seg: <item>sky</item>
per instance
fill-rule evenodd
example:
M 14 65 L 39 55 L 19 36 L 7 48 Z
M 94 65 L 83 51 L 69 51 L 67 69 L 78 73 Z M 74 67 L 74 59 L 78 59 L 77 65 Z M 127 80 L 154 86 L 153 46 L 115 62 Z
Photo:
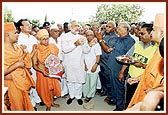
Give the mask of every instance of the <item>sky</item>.
M 20 19 L 22 18 L 33 19 L 37 19 L 41 21 L 39 22 L 43 24 L 45 15 L 47 14 L 47 19 L 49 22 L 54 21 L 56 22 L 54 23 L 63 23 L 67 21 L 70 21 L 70 19 L 74 19 L 78 21 L 85 22 L 89 21 L 89 19 L 90 17 L 95 15 L 97 6 L 103 4 L 119 4 L 116 2 L 72 2 L 45 2 L 27 2 L 29 3 L 23 2 L 4 2 L 2 3 L 3 9 L 6 5 L 8 9 L 12 10 L 12 14 L 16 22 Z M 156 13 L 162 13 L 166 12 L 166 2 L 140 2 L 137 4 L 139 4 L 143 7 L 145 11 L 143 15 L 140 20 L 142 21 L 149 22 L 153 21 Z M 125 4 L 127 3 L 122 3 Z

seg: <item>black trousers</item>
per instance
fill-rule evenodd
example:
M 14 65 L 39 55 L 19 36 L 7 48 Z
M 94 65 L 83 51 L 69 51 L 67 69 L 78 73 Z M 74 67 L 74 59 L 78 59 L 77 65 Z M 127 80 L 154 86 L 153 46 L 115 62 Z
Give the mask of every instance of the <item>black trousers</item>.
M 125 105 L 125 110 L 129 104 L 131 100 L 138 85 L 138 83 L 133 84 L 131 85 L 128 83 L 126 83 L 126 98 L 125 102 L 126 100 Z

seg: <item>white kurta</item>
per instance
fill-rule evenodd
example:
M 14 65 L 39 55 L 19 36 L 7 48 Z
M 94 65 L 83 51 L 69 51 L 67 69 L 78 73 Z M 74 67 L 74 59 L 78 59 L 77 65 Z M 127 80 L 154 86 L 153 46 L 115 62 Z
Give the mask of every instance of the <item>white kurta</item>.
M 85 37 L 81 35 L 77 34 L 75 35 L 70 32 L 67 33 L 62 36 L 62 50 L 64 54 L 64 58 L 63 65 L 65 69 L 65 72 L 67 77 L 67 81 L 70 82 L 83 83 L 85 82 L 85 78 L 84 63 L 84 55 L 83 50 L 87 49 L 88 47 L 87 41 Z M 76 47 L 74 44 L 79 38 L 84 38 L 85 40 L 84 44 L 82 45 L 80 45 Z
M 87 69 L 88 69 L 87 73 L 92 73 L 91 70 L 93 66 L 96 62 L 96 56 L 98 55 L 102 55 L 101 47 L 100 47 L 99 43 L 96 43 L 96 44 L 92 46 L 89 53 L 84 54 L 85 60 L 86 66 L 87 64 Z M 100 67 L 99 64 L 95 72 L 96 73 L 98 73 L 100 71 Z
M 38 41 L 33 35 L 29 35 L 29 36 L 21 32 L 19 35 L 18 40 L 18 44 L 21 45 L 26 45 L 27 46 L 27 50 L 30 54 L 32 52 L 33 46 L 33 45 L 38 43 Z M 31 101 L 33 105 L 34 107 L 36 102 L 37 103 L 41 102 L 41 100 L 37 93 L 36 89 L 31 88 L 30 93 L 30 94 Z M 36 83 L 36 71 L 32 68 L 34 67 L 31 67 L 32 77 L 35 83 Z
M 62 59 L 62 64 L 64 60 L 63 59 L 63 55 L 61 47 L 61 39 L 63 38 L 59 37 L 57 39 L 57 44 L 56 42 L 51 36 L 49 39 L 49 43 L 52 44 L 56 45 L 58 47 L 59 51 L 58 56 L 60 59 L 61 61 Z M 68 90 L 67 86 L 66 75 L 64 74 L 63 73 L 60 84 L 61 86 L 61 96 L 63 96 L 67 94 L 68 94 Z
M 18 40 L 18 44 L 21 45 L 26 45 L 27 47 L 28 52 L 31 53 L 33 45 L 38 43 L 38 41 L 33 35 L 29 35 L 29 36 L 21 32 L 19 35 Z
M 54 38 L 50 37 L 49 40 L 49 44 L 54 44 L 59 50 L 58 56 L 60 60 L 64 60 L 62 59 L 62 55 L 61 44 L 61 38 L 59 36 L 57 39 L 58 42 L 56 44 L 56 40 L 55 42 Z

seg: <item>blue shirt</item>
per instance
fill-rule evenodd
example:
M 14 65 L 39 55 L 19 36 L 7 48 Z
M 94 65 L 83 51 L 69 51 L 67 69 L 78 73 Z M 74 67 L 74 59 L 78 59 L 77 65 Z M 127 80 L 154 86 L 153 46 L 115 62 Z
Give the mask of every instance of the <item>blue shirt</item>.
M 128 33 L 126 36 L 121 38 L 119 36 L 114 46 L 114 48 L 112 52 L 111 52 L 109 57 L 108 60 L 107 66 L 113 71 L 119 72 L 122 66 L 122 64 L 120 64 L 116 61 L 116 57 L 118 56 L 125 55 L 132 46 L 134 45 L 135 41 Z
M 118 38 L 116 33 L 114 32 L 110 32 L 109 34 L 105 33 L 104 36 L 103 41 L 104 39 L 105 44 L 109 47 L 113 48 Z M 107 63 L 110 53 L 106 53 L 102 48 L 102 53 L 100 62 L 100 66 L 103 66 L 104 64 L 107 65 Z

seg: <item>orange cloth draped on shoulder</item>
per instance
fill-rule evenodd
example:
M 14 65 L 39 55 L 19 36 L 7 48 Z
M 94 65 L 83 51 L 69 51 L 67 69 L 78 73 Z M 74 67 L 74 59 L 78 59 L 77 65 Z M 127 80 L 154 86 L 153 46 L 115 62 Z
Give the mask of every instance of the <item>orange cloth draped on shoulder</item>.
M 164 86 L 163 85 L 164 82 L 161 82 L 163 78 L 163 75 L 161 71 L 162 66 L 163 62 L 164 59 L 162 58 L 160 54 L 159 50 L 158 48 L 155 54 L 151 60 L 150 61 L 145 70 L 143 75 L 142 76 L 137 88 L 128 106 L 128 108 L 132 107 L 133 105 L 139 103 L 137 102 L 141 102 L 144 98 L 146 94 L 145 90 L 149 89 L 150 88 L 156 88 L 160 86 Z
M 50 107 L 52 103 L 50 92 L 52 90 L 54 90 L 54 95 L 58 97 L 61 95 L 61 89 L 60 84 L 58 80 L 59 79 L 54 78 L 46 77 L 45 78 L 43 74 L 37 71 L 36 74 L 37 77 L 36 84 L 37 91 L 42 100 L 48 108 L 49 107 Z M 54 55 L 58 56 L 58 51 L 59 51 L 57 47 L 55 45 L 51 44 L 50 44 L 47 46 L 45 46 L 38 44 L 37 49 L 37 58 L 39 63 L 44 65 L 45 60 L 50 54 L 54 54 Z
M 30 74 L 27 69 L 28 68 L 18 68 L 7 75 L 10 75 L 12 79 L 13 80 L 4 80 L 5 84 L 8 88 L 8 93 L 9 99 L 11 106 L 11 110 L 21 111 L 26 110 L 30 111 L 34 111 L 34 109 L 31 103 L 29 96 L 29 91 L 30 87 L 35 86 L 35 84 Z M 12 49 L 5 44 L 4 45 L 4 69 L 8 69 L 7 68 L 15 63 L 21 59 L 23 59 L 23 50 L 18 46 L 14 46 L 14 49 Z M 24 59 L 26 66 L 26 67 L 30 66 L 31 61 L 30 59 L 32 58 L 28 57 L 31 55 L 27 55 Z

